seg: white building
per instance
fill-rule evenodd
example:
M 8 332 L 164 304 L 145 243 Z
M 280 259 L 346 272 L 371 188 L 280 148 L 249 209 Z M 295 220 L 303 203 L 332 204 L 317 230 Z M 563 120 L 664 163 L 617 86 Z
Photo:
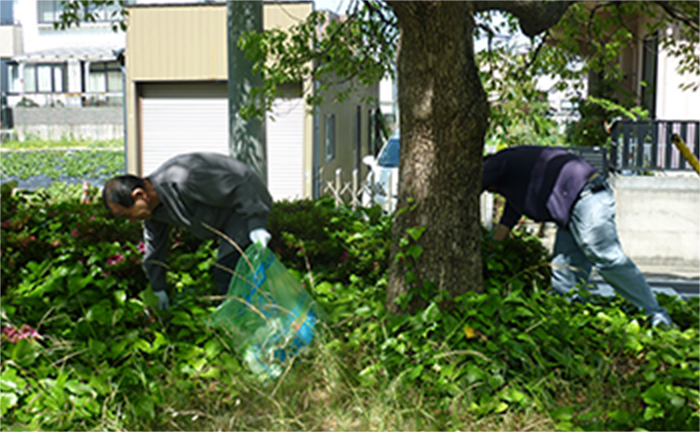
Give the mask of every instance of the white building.
M 120 30 L 115 31 L 113 27 L 118 21 L 118 11 L 106 7 L 85 9 L 97 18 L 96 22 L 86 22 L 62 31 L 53 26 L 60 21 L 61 2 L 50 0 L 12 0 L 14 7 L 14 19 L 21 30 L 23 51 L 11 59 L 9 70 L 8 106 L 23 104 L 31 106 L 64 106 L 77 107 L 107 104 L 122 105 L 123 81 L 118 55 L 125 45 L 125 34 Z

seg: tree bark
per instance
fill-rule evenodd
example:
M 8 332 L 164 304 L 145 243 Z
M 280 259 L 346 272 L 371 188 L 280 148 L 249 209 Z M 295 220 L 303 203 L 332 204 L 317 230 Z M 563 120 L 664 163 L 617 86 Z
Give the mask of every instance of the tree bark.
M 263 0 L 253 0 L 249 1 L 227 1 L 228 66 L 229 135 L 229 148 L 231 156 L 243 162 L 249 166 L 258 174 L 265 184 L 267 184 L 267 161 L 265 120 L 253 117 L 244 120 L 239 111 L 249 102 L 249 95 L 251 88 L 262 86 L 262 79 L 260 75 L 254 72 L 252 62 L 238 46 L 238 40 L 245 31 L 253 30 L 259 32 L 263 31 Z
M 401 310 L 396 300 L 406 294 L 408 310 L 416 310 L 442 290 L 454 296 L 470 291 L 482 291 L 481 236 L 479 205 L 484 137 L 488 120 L 488 104 L 478 73 L 473 50 L 473 2 L 451 2 L 429 1 L 414 2 L 388 1 L 398 17 L 400 32 L 400 47 L 397 61 L 401 134 L 400 173 L 398 210 L 393 229 L 394 238 L 387 301 L 388 310 L 396 312 Z M 425 228 L 418 238 L 416 228 Z
M 498 10 L 510 13 L 518 19 L 522 32 L 529 37 L 533 37 L 557 24 L 570 5 L 576 1 L 549 1 L 533 0 L 499 1 L 490 0 L 488 1 L 477 1 L 473 2 L 476 11 Z

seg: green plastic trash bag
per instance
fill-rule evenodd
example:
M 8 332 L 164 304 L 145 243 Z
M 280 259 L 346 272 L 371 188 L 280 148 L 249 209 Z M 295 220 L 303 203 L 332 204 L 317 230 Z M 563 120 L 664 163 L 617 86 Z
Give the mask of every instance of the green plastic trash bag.
M 226 300 L 213 312 L 208 321 L 209 326 L 221 329 L 229 335 L 233 343 L 233 347 L 238 351 L 253 372 L 263 378 L 276 378 L 282 373 L 289 359 L 311 344 L 317 331 L 317 323 L 324 315 L 322 309 L 296 278 L 291 274 L 269 249 L 253 243 L 245 252 L 245 256 L 239 260 L 230 284 Z

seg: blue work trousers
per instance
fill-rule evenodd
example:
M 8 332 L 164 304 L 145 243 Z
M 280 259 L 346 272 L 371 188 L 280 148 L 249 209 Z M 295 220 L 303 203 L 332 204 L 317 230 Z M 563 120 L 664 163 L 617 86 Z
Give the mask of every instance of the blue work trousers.
M 568 295 L 577 284 L 588 285 L 590 274 L 593 265 L 604 280 L 608 282 L 619 294 L 650 316 L 654 326 L 659 324 L 672 325 L 672 321 L 666 310 L 658 304 L 654 294 L 641 272 L 631 259 L 623 252 L 616 228 L 615 219 L 615 203 L 612 191 L 603 178 L 599 177 L 586 184 L 572 210 L 571 218 L 567 227 L 559 227 L 555 239 L 552 275 L 552 287 L 556 292 Z

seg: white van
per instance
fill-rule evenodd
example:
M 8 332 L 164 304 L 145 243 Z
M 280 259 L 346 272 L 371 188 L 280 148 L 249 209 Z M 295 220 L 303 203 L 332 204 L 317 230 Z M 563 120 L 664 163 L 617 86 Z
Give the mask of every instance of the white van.
M 362 162 L 369 166 L 370 170 L 363 189 L 362 198 L 362 206 L 380 205 L 387 213 L 392 213 L 396 210 L 398 191 L 399 169 L 400 139 L 400 134 L 397 130 L 388 140 L 378 154 L 377 158 L 371 155 L 365 156 Z

